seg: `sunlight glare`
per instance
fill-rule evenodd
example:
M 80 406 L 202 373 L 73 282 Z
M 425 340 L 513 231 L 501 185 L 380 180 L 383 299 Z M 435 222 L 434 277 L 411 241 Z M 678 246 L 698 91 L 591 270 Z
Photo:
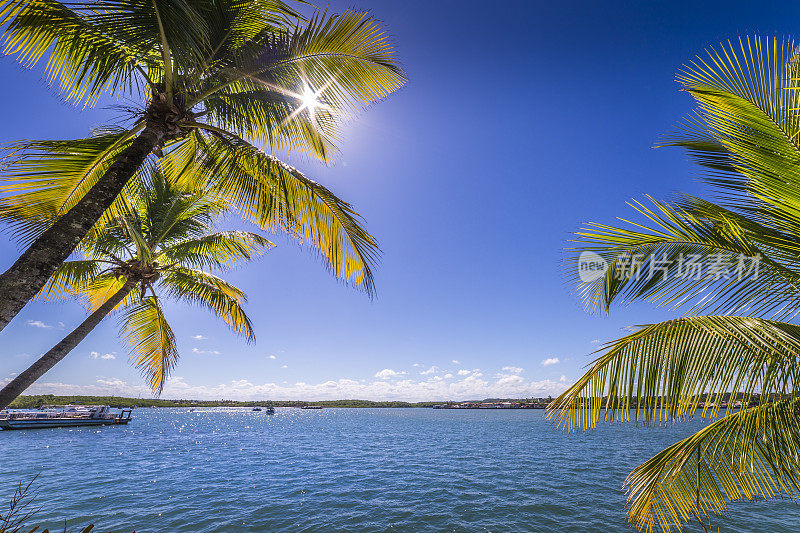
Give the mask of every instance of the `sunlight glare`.
M 319 106 L 319 102 L 317 99 L 317 94 L 310 87 L 306 85 L 300 98 L 302 105 L 301 109 L 308 109 L 309 114 L 313 119 L 316 107 Z

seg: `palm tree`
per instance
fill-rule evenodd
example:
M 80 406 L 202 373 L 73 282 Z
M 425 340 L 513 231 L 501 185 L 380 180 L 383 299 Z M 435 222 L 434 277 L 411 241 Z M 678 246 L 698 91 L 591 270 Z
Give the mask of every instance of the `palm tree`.
M 800 495 L 800 327 L 794 321 L 800 309 L 800 131 L 797 54 L 791 41 L 748 38 L 713 49 L 682 69 L 677 79 L 696 102 L 698 108 L 661 144 L 685 147 L 692 158 L 706 170 L 705 179 L 715 193 L 710 201 L 682 194 L 666 203 L 650 199 L 632 204 L 641 220 L 623 226 L 589 224 L 577 234 L 578 249 L 583 258 L 606 263 L 606 270 L 582 271 L 580 254 L 570 268 L 579 294 L 589 308 L 606 312 L 614 301 L 646 300 L 673 309 L 686 308 L 684 317 L 646 326 L 603 347 L 588 372 L 550 405 L 549 415 L 568 430 L 593 427 L 600 419 L 664 423 L 699 413 L 714 420 L 703 429 L 665 449 L 634 470 L 627 479 L 629 521 L 640 529 L 680 530 L 687 521 L 698 520 L 704 529 L 711 516 L 722 513 L 731 500 Z
M 257 234 L 241 231 L 212 232 L 215 223 L 230 207 L 229 201 L 212 191 L 182 189 L 166 179 L 161 169 L 154 167 L 140 188 L 129 196 L 124 215 L 92 230 L 80 245 L 86 259 L 66 261 L 57 268 L 39 294 L 44 299 L 81 296 L 87 303 L 92 313 L 61 341 L 0 391 L 0 410 L 5 407 L 70 352 L 112 311 L 117 310 L 121 318 L 121 334 L 131 346 L 135 364 L 143 373 L 154 391 L 159 394 L 178 357 L 174 336 L 164 314 L 161 301 L 166 298 L 201 306 L 216 314 L 235 332 L 253 341 L 254 336 L 250 320 L 242 308 L 245 295 L 241 290 L 206 270 L 225 269 L 260 254 L 273 244 Z
M 89 2 L 44 0 L 6 0 L 0 4 L 0 25 L 4 27 L 5 52 L 25 66 L 34 66 L 46 57 L 48 81 L 69 101 L 90 106 L 105 93 L 137 103 L 122 109 L 130 116 L 123 127 L 106 128 L 87 139 L 14 143 L 3 179 L 0 216 L 15 223 L 19 235 L 28 248 L 0 278 L 0 330 L 32 298 L 107 210 L 112 208 L 132 176 L 150 158 L 178 152 L 183 163 L 215 170 L 212 177 L 246 217 L 266 227 L 288 229 L 320 252 L 336 276 L 372 292 L 371 266 L 377 247 L 349 205 L 270 154 L 296 152 L 327 161 L 332 157 L 339 119 L 399 88 L 405 81 L 383 29 L 365 13 L 350 11 L 340 15 L 317 13 L 307 19 L 279 0 L 93 0 Z

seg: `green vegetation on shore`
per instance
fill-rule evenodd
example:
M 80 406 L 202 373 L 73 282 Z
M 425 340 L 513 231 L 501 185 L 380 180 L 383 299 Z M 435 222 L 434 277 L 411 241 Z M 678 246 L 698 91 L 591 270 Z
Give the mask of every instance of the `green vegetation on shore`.
M 343 400 L 334 400 L 310 402 L 302 401 L 245 401 L 219 400 L 209 401 L 180 399 L 172 400 L 141 398 L 131 398 L 112 396 L 66 396 L 44 395 L 19 396 L 9 407 L 18 409 L 25 408 L 34 408 L 46 405 L 62 405 L 72 403 L 92 405 L 108 405 L 114 407 L 250 407 L 258 406 L 297 407 L 311 404 L 329 407 L 356 408 L 423 408 L 450 402 L 409 402 L 395 401 Z M 544 397 L 534 399 L 493 399 L 485 401 L 527 401 L 546 402 Z

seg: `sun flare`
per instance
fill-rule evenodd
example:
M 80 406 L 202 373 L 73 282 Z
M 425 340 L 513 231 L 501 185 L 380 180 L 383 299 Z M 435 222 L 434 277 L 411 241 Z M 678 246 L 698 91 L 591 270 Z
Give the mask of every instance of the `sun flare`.
M 303 90 L 302 94 L 300 96 L 301 106 L 300 110 L 307 109 L 310 117 L 314 117 L 316 108 L 321 104 L 318 100 L 318 93 L 314 92 L 312 88 L 306 85 Z

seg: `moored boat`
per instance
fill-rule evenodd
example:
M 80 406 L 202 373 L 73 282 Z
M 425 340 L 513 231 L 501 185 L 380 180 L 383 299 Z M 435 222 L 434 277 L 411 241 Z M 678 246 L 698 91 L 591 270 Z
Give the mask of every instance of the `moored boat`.
M 275 413 L 275 408 L 271 406 L 266 408 L 265 413 L 266 414 L 270 415 L 274 415 Z
M 8 409 L 0 411 L 0 428 L 7 430 L 64 427 L 115 425 L 126 425 L 131 419 L 131 409 L 112 410 L 109 406 L 96 406 L 68 405 L 66 406 L 47 406 L 37 409 Z
M 300 407 L 302 408 L 300 409 L 323 409 L 323 406 L 321 405 L 305 405 Z

